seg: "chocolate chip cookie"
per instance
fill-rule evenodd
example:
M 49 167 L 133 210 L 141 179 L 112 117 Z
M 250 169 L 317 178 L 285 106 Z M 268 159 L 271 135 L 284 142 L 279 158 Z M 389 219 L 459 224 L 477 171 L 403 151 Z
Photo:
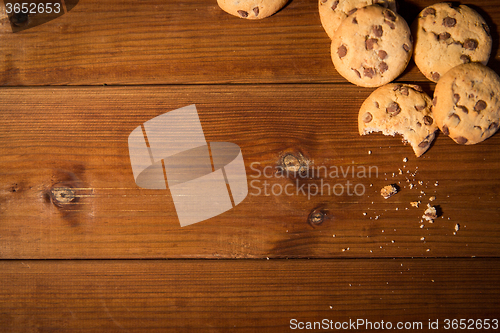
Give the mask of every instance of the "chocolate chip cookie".
M 331 55 L 333 63 L 338 72 L 350 82 L 362 87 L 378 87 L 390 82 L 402 73 L 410 60 L 412 51 L 412 40 L 410 30 L 406 22 L 402 17 L 391 10 L 377 5 L 372 5 L 357 10 L 346 18 L 341 24 L 333 36 L 331 47 Z
M 381 132 L 385 135 L 392 135 L 399 134 L 403 136 L 403 141 L 411 144 L 417 158 L 427 151 L 435 137 L 435 134 L 438 128 L 433 118 L 432 109 L 432 102 L 429 96 L 417 85 L 401 84 L 391 83 L 376 89 L 363 103 L 359 111 L 358 122 L 358 127 L 360 135 L 365 135 L 374 132 Z
M 438 82 L 435 89 L 433 103 L 433 111 L 437 125 L 443 133 L 451 137 L 456 143 L 468 145 L 479 143 L 493 135 L 498 129 L 500 122 L 500 78 L 494 71 L 480 63 L 470 63 L 457 66 L 447 72 Z
M 490 56 L 492 45 L 492 40 L 489 28 L 485 21 L 477 12 L 465 5 L 454 7 L 449 3 L 439 3 L 430 6 L 421 11 L 411 28 L 415 39 L 414 56 L 415 63 L 419 69 L 429 80 L 436 82 L 450 69 L 460 64 L 472 62 L 480 62 L 486 65 Z
M 270 16 L 275 13 L 283 7 L 287 2 L 287 0 L 217 0 L 219 7 L 226 12 L 233 15 L 241 18 L 250 19 L 262 19 L 266 17 Z
M 333 39 L 334 33 L 340 25 L 343 20 L 350 14 L 356 11 L 356 10 L 370 5 L 377 4 L 390 9 L 396 12 L 396 0 L 319 0 L 319 12 L 322 25 L 329 37 Z

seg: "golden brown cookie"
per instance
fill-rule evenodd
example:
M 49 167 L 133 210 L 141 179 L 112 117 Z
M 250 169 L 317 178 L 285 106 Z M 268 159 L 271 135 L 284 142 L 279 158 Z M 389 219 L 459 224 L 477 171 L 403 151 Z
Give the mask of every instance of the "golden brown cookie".
M 374 132 L 381 132 L 385 135 L 392 135 L 399 134 L 403 136 L 404 141 L 409 142 L 418 158 L 427 151 L 435 137 L 437 127 L 431 110 L 432 104 L 430 97 L 417 85 L 399 84 L 392 83 L 381 87 L 375 90 L 364 102 L 359 110 L 358 123 L 358 127 L 360 135 L 365 135 Z
M 338 72 L 350 82 L 362 87 L 378 87 L 390 82 L 400 75 L 406 67 L 411 57 L 412 47 L 412 39 L 409 27 L 404 19 L 399 15 L 390 10 L 377 5 L 372 5 L 357 10 L 345 19 L 335 33 L 331 45 L 331 55 L 333 63 Z
M 287 0 L 217 0 L 219 7 L 226 12 L 233 15 L 241 18 L 250 19 L 262 19 L 272 15 L 282 8 L 287 2 Z
M 433 113 L 437 124 L 443 133 L 451 137 L 456 143 L 468 145 L 479 143 L 490 137 L 498 130 L 500 122 L 500 78 L 494 71 L 480 63 L 470 63 L 457 66 L 446 73 L 438 82 L 435 89 L 433 103 Z
M 329 37 L 333 39 L 334 33 L 340 25 L 343 20 L 350 14 L 360 8 L 375 4 L 377 4 L 390 9 L 396 12 L 397 7 L 396 0 L 319 0 L 319 12 L 322 25 Z
M 438 3 L 425 8 L 419 15 L 412 25 L 412 33 L 415 39 L 414 54 L 415 63 L 422 73 L 430 80 L 436 82 L 449 70 L 458 65 L 470 62 L 480 62 L 486 65 L 489 58 L 492 46 L 492 40 L 489 28 L 483 18 L 476 12 L 467 6 L 454 7 L 449 3 Z

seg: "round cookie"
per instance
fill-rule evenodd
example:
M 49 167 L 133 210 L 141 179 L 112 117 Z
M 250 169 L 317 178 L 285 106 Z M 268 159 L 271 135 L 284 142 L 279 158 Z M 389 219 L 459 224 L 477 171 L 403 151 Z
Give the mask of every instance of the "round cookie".
M 374 132 L 381 132 L 385 135 L 393 135 L 398 134 L 402 135 L 405 142 L 409 142 L 413 149 L 416 156 L 419 157 L 427 151 L 435 137 L 435 134 L 438 128 L 433 118 L 432 109 L 432 102 L 429 96 L 422 90 L 420 86 L 414 85 L 390 83 L 377 89 L 364 101 L 359 111 L 358 120 L 359 135 L 365 135 Z
M 420 71 L 431 81 L 436 82 L 450 69 L 461 64 L 471 62 L 480 62 L 486 65 L 490 56 L 492 45 L 492 40 L 489 28 L 483 18 L 475 11 L 464 5 L 455 8 L 449 3 L 439 3 L 430 6 L 421 11 L 411 28 L 415 38 L 414 55 L 415 62 Z
M 396 0 L 319 0 L 319 13 L 322 25 L 329 37 L 333 39 L 334 33 L 340 25 L 343 20 L 351 13 L 357 9 L 365 7 L 370 5 L 377 4 L 390 9 L 396 12 L 397 7 Z
M 438 126 L 444 134 L 449 136 L 458 144 L 472 145 L 483 141 L 490 137 L 498 130 L 500 121 L 500 78 L 494 71 L 480 63 L 470 63 L 457 66 L 447 72 L 438 82 L 435 89 L 433 103 L 433 113 Z
M 331 47 L 331 57 L 336 70 L 345 78 L 352 83 L 364 87 L 377 87 L 392 81 L 404 71 L 411 57 L 412 47 L 412 40 L 410 30 L 406 22 L 402 17 L 390 10 L 377 5 L 372 5 L 357 10 L 346 18 L 341 24 L 333 36 Z
M 230 14 L 241 18 L 252 19 L 262 19 L 272 15 L 282 8 L 287 2 L 287 0 L 217 0 L 219 7 L 226 12 Z

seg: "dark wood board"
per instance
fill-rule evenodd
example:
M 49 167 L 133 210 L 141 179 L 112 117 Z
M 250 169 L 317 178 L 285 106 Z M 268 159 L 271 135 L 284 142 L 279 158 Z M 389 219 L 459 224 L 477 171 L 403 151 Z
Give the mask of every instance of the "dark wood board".
M 332 331 L 336 330 L 292 330 L 295 324 L 325 320 L 334 323 L 369 321 L 374 325 L 390 322 L 395 329 L 397 324 L 416 325 L 422 324 L 422 328 L 408 331 L 446 331 L 446 319 L 460 323 L 460 319 L 480 321 L 498 319 L 500 315 L 499 262 L 481 259 L 458 260 L 454 259 L 395 259 L 371 260 L 295 260 L 145 261 L 70 261 L 3 261 L 0 265 L 0 274 L 3 282 L 0 291 L 0 332 L 249 332 Z M 429 320 L 434 323 L 438 320 L 439 330 L 428 330 Z M 371 331 L 361 324 L 359 331 Z M 494 332 L 492 326 L 484 332 Z
M 265 20 L 251 21 L 234 17 L 222 11 L 214 0 L 118 1 L 80 0 L 76 6 L 66 14 L 51 21 L 13 34 L 5 12 L 0 28 L 0 85 L 10 86 L 57 85 L 105 85 L 242 83 L 290 83 L 347 82 L 335 70 L 330 58 L 330 40 L 321 25 L 317 0 L 291 0 L 283 10 Z M 469 3 L 484 16 L 491 28 L 494 42 L 490 66 L 500 73 L 498 46 L 500 11 L 497 1 L 482 0 Z M 399 11 L 410 25 L 421 9 L 437 1 L 399 1 Z M 400 81 L 427 81 L 412 62 Z
M 497 135 L 476 146 L 460 146 L 441 134 L 426 155 L 416 159 L 411 148 L 402 144 L 400 138 L 373 134 L 361 137 L 357 132 L 357 111 L 371 90 L 343 85 L 341 95 L 336 84 L 305 85 L 209 86 L 58 88 L 5 88 L 0 91 L 2 114 L 0 121 L 0 174 L 1 258 L 35 258 L 277 258 L 300 257 L 330 258 L 335 257 L 495 257 L 499 256 L 500 212 L 499 197 L 500 139 Z M 250 192 L 243 202 L 230 211 L 205 221 L 181 229 L 169 190 L 151 190 L 139 188 L 134 182 L 127 143 L 128 134 L 145 121 L 166 112 L 192 103 L 196 104 L 207 141 L 229 141 L 241 146 Z M 308 177 L 275 174 L 282 158 L 285 154 L 301 155 L 311 163 Z M 67 183 L 74 188 L 79 201 L 57 206 L 49 195 L 52 188 Z M 442 214 L 434 223 L 419 223 L 428 203 L 440 207 Z M 386 200 L 380 194 L 380 188 L 391 183 L 399 184 L 401 192 Z M 317 226 L 308 219 L 313 212 L 324 213 L 324 222 Z M 409 204 L 415 201 L 422 201 L 418 209 Z M 461 229 L 454 235 L 456 223 Z

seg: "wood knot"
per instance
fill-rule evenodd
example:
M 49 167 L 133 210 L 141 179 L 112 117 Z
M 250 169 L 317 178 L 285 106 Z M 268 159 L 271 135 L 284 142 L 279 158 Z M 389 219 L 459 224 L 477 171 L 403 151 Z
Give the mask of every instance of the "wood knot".
M 322 224 L 325 219 L 326 215 L 327 214 L 318 209 L 315 209 L 309 214 L 308 219 L 308 223 L 312 225 L 313 226 L 317 226 Z
M 298 152 L 288 152 L 283 154 L 278 164 L 278 170 L 288 176 L 292 175 L 293 176 L 306 176 L 308 173 L 309 166 L 311 163 L 311 161 L 305 157 L 302 153 Z
M 76 192 L 73 188 L 67 185 L 59 184 L 55 184 L 51 189 L 49 193 L 50 196 L 54 205 L 61 207 L 65 205 L 71 204 L 77 201 Z

